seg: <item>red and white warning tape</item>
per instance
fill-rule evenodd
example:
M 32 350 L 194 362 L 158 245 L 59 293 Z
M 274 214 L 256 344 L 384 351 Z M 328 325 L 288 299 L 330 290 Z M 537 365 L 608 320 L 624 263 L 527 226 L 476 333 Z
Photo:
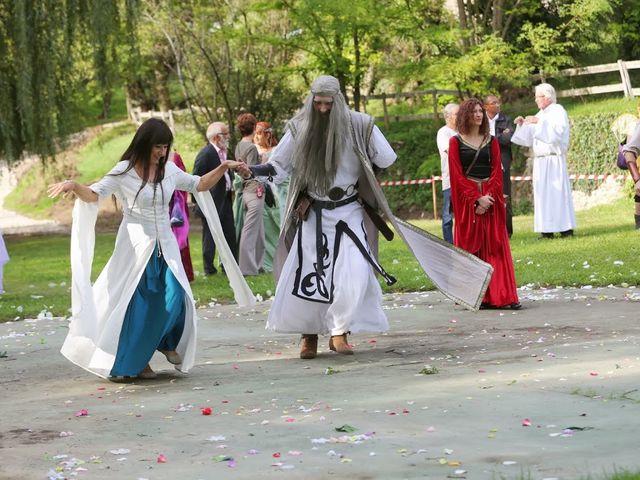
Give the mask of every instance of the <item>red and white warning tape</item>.
M 442 180 L 442 176 L 434 176 L 427 179 L 400 180 L 398 181 L 386 181 L 380 182 L 380 186 L 384 187 L 388 186 L 417 185 L 430 184 Z M 623 174 L 618 175 L 610 174 L 581 174 L 575 175 L 576 174 L 568 176 L 572 180 L 605 180 L 609 178 L 616 180 L 624 180 L 627 176 Z M 511 181 L 532 181 L 532 176 L 511 176 Z

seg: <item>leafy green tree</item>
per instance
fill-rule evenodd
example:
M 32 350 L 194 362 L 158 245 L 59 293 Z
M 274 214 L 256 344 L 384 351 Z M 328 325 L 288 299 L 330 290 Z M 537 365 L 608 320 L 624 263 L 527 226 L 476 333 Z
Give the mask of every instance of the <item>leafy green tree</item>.
M 93 70 L 96 74 L 97 87 L 103 95 L 103 113 L 108 113 L 112 93 L 117 78 L 114 50 L 120 30 L 120 11 L 131 12 L 137 7 L 137 0 L 106 1 L 102 0 L 0 0 L 0 130 L 0 155 L 10 160 L 16 160 L 26 151 L 46 156 L 54 155 L 59 141 L 73 128 L 74 92 L 83 89 L 85 79 L 78 75 L 78 61 L 82 59 L 82 54 L 76 47 L 79 43 L 88 46 L 88 52 L 93 55 Z

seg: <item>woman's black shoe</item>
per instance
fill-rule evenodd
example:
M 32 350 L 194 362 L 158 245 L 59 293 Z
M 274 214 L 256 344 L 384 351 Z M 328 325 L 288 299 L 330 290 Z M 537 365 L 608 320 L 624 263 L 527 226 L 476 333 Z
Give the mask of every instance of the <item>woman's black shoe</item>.
M 523 307 L 522 306 L 520 302 L 515 302 L 509 305 L 509 307 L 510 309 L 515 310 L 519 310 Z
M 554 237 L 554 233 L 550 233 L 544 232 L 545 233 L 541 233 L 537 238 L 538 240 L 549 239 L 553 239 Z

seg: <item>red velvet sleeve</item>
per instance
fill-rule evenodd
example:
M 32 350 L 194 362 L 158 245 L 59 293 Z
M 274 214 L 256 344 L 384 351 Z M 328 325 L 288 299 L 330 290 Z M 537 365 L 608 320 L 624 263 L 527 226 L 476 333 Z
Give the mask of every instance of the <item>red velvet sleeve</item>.
M 477 216 L 475 212 L 476 207 L 475 202 L 482 195 L 479 191 L 476 183 L 467 179 L 462 170 L 459 143 L 455 136 L 450 139 L 448 156 L 451 185 L 451 193 L 452 205 L 454 213 L 454 244 L 467 251 L 473 253 L 478 251 L 482 242 L 481 230 L 476 227 L 475 222 Z
M 461 202 L 474 206 L 477 199 L 482 195 L 478 190 L 476 183 L 467 179 L 463 172 L 460 157 L 459 143 L 455 136 L 450 139 L 448 157 L 451 182 L 452 197 L 455 197 L 459 204 Z
M 484 194 L 490 194 L 494 199 L 496 204 L 498 203 L 503 204 L 503 180 L 500 147 L 496 138 L 492 136 L 490 153 L 491 155 L 491 174 L 489 180 L 484 186 Z

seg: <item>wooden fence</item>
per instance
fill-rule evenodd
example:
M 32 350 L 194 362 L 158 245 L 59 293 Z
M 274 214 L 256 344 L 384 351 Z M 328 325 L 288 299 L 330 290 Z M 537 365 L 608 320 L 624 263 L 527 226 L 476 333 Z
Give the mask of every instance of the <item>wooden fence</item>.
M 367 110 L 367 102 L 371 100 L 382 100 L 383 112 L 383 117 L 385 128 L 389 128 L 390 121 L 400 121 L 424 119 L 439 119 L 438 104 L 438 95 L 452 95 L 459 96 L 460 92 L 456 90 L 445 90 L 431 89 L 433 90 L 394 93 L 386 94 L 387 93 L 365 96 L 362 97 L 362 103 L 365 114 Z M 428 97 L 431 96 L 431 104 L 433 112 L 425 114 L 405 115 L 389 115 L 388 108 L 387 100 L 393 99 L 395 100 L 399 99 Z M 376 117 L 377 121 L 381 117 Z
M 174 110 L 162 111 L 142 111 L 140 107 L 135 107 L 130 109 L 128 113 L 131 120 L 139 126 L 146 120 L 150 118 L 158 118 L 164 120 L 169 126 L 172 131 L 174 131 L 175 124 L 174 119 Z
M 438 96 L 443 95 L 451 95 L 459 97 L 461 93 L 457 90 L 448 90 L 433 89 L 421 91 L 376 94 L 374 95 L 362 96 L 363 111 L 367 113 L 367 103 L 373 100 L 382 100 L 383 116 L 375 119 L 384 121 L 384 126 L 388 129 L 391 121 L 402 121 L 424 119 L 440 119 L 439 113 Z M 640 88 L 633 88 L 629 74 L 629 70 L 640 69 L 640 60 L 630 61 L 619 60 L 615 63 L 604 64 L 561 70 L 552 77 L 557 78 L 574 77 L 619 71 L 621 82 L 611 84 L 561 90 L 557 92 L 557 97 L 572 97 L 608 93 L 623 92 L 625 97 L 632 98 L 640 95 Z M 402 115 L 394 115 L 388 113 L 388 101 L 412 98 L 422 98 L 431 97 L 431 106 L 432 112 L 424 114 Z M 139 108 L 132 108 L 128 100 L 127 107 L 130 119 L 139 125 L 148 118 L 160 118 L 166 121 L 172 130 L 174 129 L 174 114 L 184 113 L 188 110 L 158 112 L 150 111 L 143 111 Z M 545 81 L 545 74 L 538 74 L 531 77 L 532 82 Z
M 603 64 L 563 70 L 552 76 L 556 78 L 572 77 L 619 71 L 621 82 L 611 84 L 563 90 L 557 92 L 557 97 L 572 97 L 608 93 L 623 92 L 625 97 L 633 99 L 636 95 L 640 96 L 640 88 L 633 88 L 629 74 L 629 70 L 640 69 L 640 60 L 628 61 L 619 60 L 615 63 Z M 533 80 L 540 80 L 544 81 L 544 74 L 539 74 L 532 77 Z

